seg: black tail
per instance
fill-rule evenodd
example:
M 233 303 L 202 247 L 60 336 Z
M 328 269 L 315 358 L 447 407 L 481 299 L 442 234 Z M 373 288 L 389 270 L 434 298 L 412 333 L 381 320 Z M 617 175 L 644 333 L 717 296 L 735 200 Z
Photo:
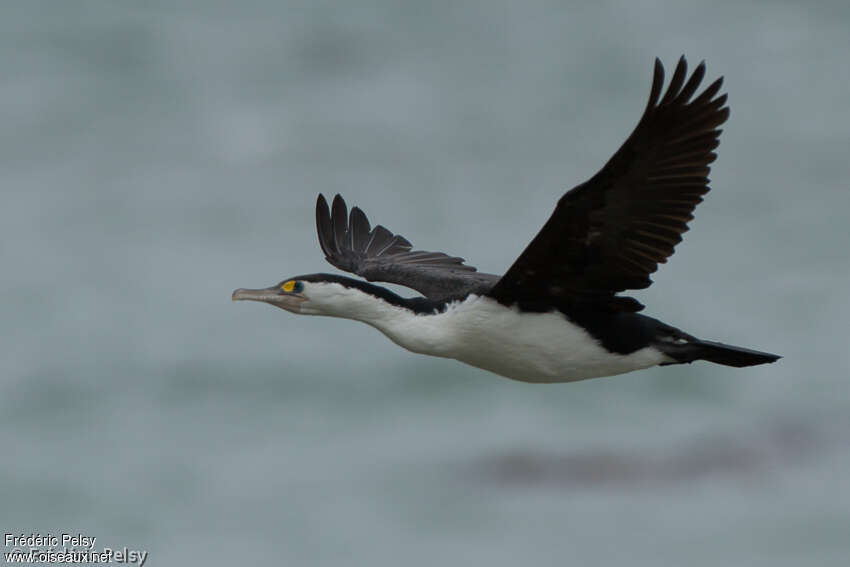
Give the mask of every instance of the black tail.
M 676 359 L 677 363 L 688 363 L 697 360 L 704 360 L 723 365 L 735 367 L 743 367 L 775 362 L 782 357 L 778 355 L 710 341 L 697 340 L 684 345 L 664 349 L 667 354 Z

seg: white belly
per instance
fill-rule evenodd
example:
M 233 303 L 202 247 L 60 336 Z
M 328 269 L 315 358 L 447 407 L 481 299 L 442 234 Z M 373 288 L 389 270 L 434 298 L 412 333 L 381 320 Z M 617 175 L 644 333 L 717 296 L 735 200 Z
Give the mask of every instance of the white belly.
M 400 346 L 417 353 L 455 359 L 509 378 L 529 382 L 565 382 L 618 374 L 653 366 L 671 359 L 653 347 L 647 347 L 626 355 L 611 353 L 582 328 L 572 323 L 560 313 L 521 313 L 514 308 L 507 308 L 490 298 L 471 296 L 464 301 L 451 305 L 445 313 L 394 318 L 375 326 Z

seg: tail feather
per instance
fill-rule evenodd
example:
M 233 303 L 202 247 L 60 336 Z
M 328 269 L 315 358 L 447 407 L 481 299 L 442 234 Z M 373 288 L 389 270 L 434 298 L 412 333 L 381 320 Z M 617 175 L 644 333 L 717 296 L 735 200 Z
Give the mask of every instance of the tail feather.
M 774 362 L 782 357 L 778 355 L 711 341 L 696 340 L 675 349 L 665 349 L 667 354 L 674 358 L 677 363 L 688 363 L 697 360 L 704 360 L 723 365 L 735 367 L 744 367 Z

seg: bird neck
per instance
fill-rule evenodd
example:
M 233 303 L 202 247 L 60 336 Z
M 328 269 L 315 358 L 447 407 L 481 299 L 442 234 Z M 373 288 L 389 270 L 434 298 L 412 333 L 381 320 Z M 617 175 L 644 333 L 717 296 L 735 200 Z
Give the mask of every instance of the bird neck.
M 332 281 L 314 282 L 310 287 L 310 300 L 301 305 L 301 314 L 322 315 L 362 321 L 380 328 L 385 322 L 397 322 L 404 319 L 414 317 L 418 314 L 433 313 L 440 305 L 424 298 L 402 298 L 388 289 L 358 280 L 350 280 L 346 281 Z

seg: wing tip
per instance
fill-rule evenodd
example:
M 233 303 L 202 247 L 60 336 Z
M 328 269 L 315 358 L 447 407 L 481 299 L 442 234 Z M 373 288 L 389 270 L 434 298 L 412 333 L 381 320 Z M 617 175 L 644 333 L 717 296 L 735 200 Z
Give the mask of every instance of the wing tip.
M 648 110 L 656 106 L 663 86 L 665 74 L 664 66 L 660 59 L 656 56 L 653 73 L 653 79 L 649 99 L 647 105 L 647 110 Z
M 661 97 L 664 80 L 664 67 L 659 57 L 655 57 L 655 67 L 649 102 L 647 108 L 651 109 L 662 105 L 674 103 L 679 104 L 689 104 L 689 102 L 703 104 L 714 101 L 723 84 L 724 77 L 720 76 L 716 79 L 695 99 L 691 102 L 691 97 L 696 92 L 706 73 L 706 61 L 702 59 L 687 78 L 687 59 L 683 53 L 678 60 L 669 84 L 663 97 Z
M 318 238 L 321 250 L 329 262 L 334 250 L 331 248 L 332 238 L 332 228 L 330 211 L 327 201 L 322 193 L 319 193 L 317 198 L 316 207 L 316 225 Z

